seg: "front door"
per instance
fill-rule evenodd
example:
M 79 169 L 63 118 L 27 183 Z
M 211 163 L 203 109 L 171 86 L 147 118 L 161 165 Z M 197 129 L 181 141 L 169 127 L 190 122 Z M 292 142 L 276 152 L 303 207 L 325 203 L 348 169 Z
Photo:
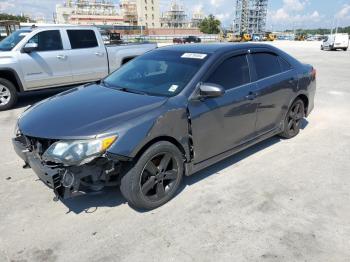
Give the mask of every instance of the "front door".
M 66 51 L 63 48 L 61 35 L 59 30 L 44 30 L 46 31 L 39 32 L 28 41 L 28 43 L 36 43 L 38 46 L 37 50 L 30 53 L 19 53 L 19 58 L 24 78 L 26 88 L 31 89 L 68 84 L 72 82 L 72 78 L 71 69 Z
M 221 85 L 227 92 L 221 97 L 215 98 L 210 98 L 203 100 L 191 100 L 189 103 L 189 112 L 191 116 L 194 151 L 194 160 L 196 164 L 233 148 L 253 138 L 255 129 L 257 103 L 255 99 L 255 93 L 256 87 L 255 83 L 251 83 L 250 72 L 247 57 L 244 53 L 229 58 L 222 62 L 204 82 Z

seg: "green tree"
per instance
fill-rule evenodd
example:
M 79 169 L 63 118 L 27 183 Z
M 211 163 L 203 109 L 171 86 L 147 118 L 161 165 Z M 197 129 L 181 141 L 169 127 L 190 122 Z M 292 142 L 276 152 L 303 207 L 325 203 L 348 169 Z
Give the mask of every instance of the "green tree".
M 220 31 L 220 27 L 221 23 L 214 15 L 210 14 L 209 16 L 203 19 L 199 26 L 200 31 L 206 34 L 218 34 Z
M 12 15 L 4 13 L 0 13 L 0 21 L 5 20 L 12 20 L 22 22 L 27 22 L 29 20 L 31 22 L 33 21 L 27 17 L 15 15 Z

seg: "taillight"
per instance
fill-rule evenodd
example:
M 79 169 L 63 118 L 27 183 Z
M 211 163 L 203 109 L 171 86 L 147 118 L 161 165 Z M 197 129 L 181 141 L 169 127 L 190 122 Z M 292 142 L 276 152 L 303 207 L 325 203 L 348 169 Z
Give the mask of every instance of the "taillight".
M 312 80 L 315 80 L 316 78 L 316 69 L 314 68 L 312 68 L 311 75 Z

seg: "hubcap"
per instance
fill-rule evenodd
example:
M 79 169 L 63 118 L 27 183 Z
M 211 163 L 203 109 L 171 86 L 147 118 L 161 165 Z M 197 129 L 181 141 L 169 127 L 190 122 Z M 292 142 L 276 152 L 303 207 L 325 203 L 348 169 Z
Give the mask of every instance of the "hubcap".
M 296 103 L 291 109 L 289 113 L 288 120 L 288 129 L 291 134 L 297 133 L 300 127 L 300 123 L 304 116 L 303 107 L 301 103 Z
M 11 97 L 11 94 L 9 90 L 6 86 L 0 84 L 0 106 L 3 106 L 10 102 Z
M 141 179 L 140 184 L 142 194 L 147 200 L 154 201 L 158 201 L 162 199 L 173 190 L 175 184 L 178 177 L 178 168 L 177 163 L 174 157 L 169 153 L 160 153 L 155 156 L 150 160 L 146 164 L 141 175 Z

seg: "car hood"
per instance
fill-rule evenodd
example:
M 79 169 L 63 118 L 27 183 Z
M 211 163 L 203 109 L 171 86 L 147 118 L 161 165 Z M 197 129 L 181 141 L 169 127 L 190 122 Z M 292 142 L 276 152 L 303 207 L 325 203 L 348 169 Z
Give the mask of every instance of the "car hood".
M 168 99 L 164 97 L 150 96 L 124 92 L 94 84 L 72 89 L 42 101 L 25 111 L 20 118 L 18 123 L 20 131 L 25 135 L 34 137 L 52 139 L 79 139 L 91 138 L 103 134 L 109 130 L 116 129 L 127 121 L 146 113 L 162 105 Z
M 0 50 L 0 59 L 11 58 L 13 58 L 14 57 L 14 53 L 10 51 L 4 51 Z M 1 63 L 3 61 L 1 60 L 0 60 Z

